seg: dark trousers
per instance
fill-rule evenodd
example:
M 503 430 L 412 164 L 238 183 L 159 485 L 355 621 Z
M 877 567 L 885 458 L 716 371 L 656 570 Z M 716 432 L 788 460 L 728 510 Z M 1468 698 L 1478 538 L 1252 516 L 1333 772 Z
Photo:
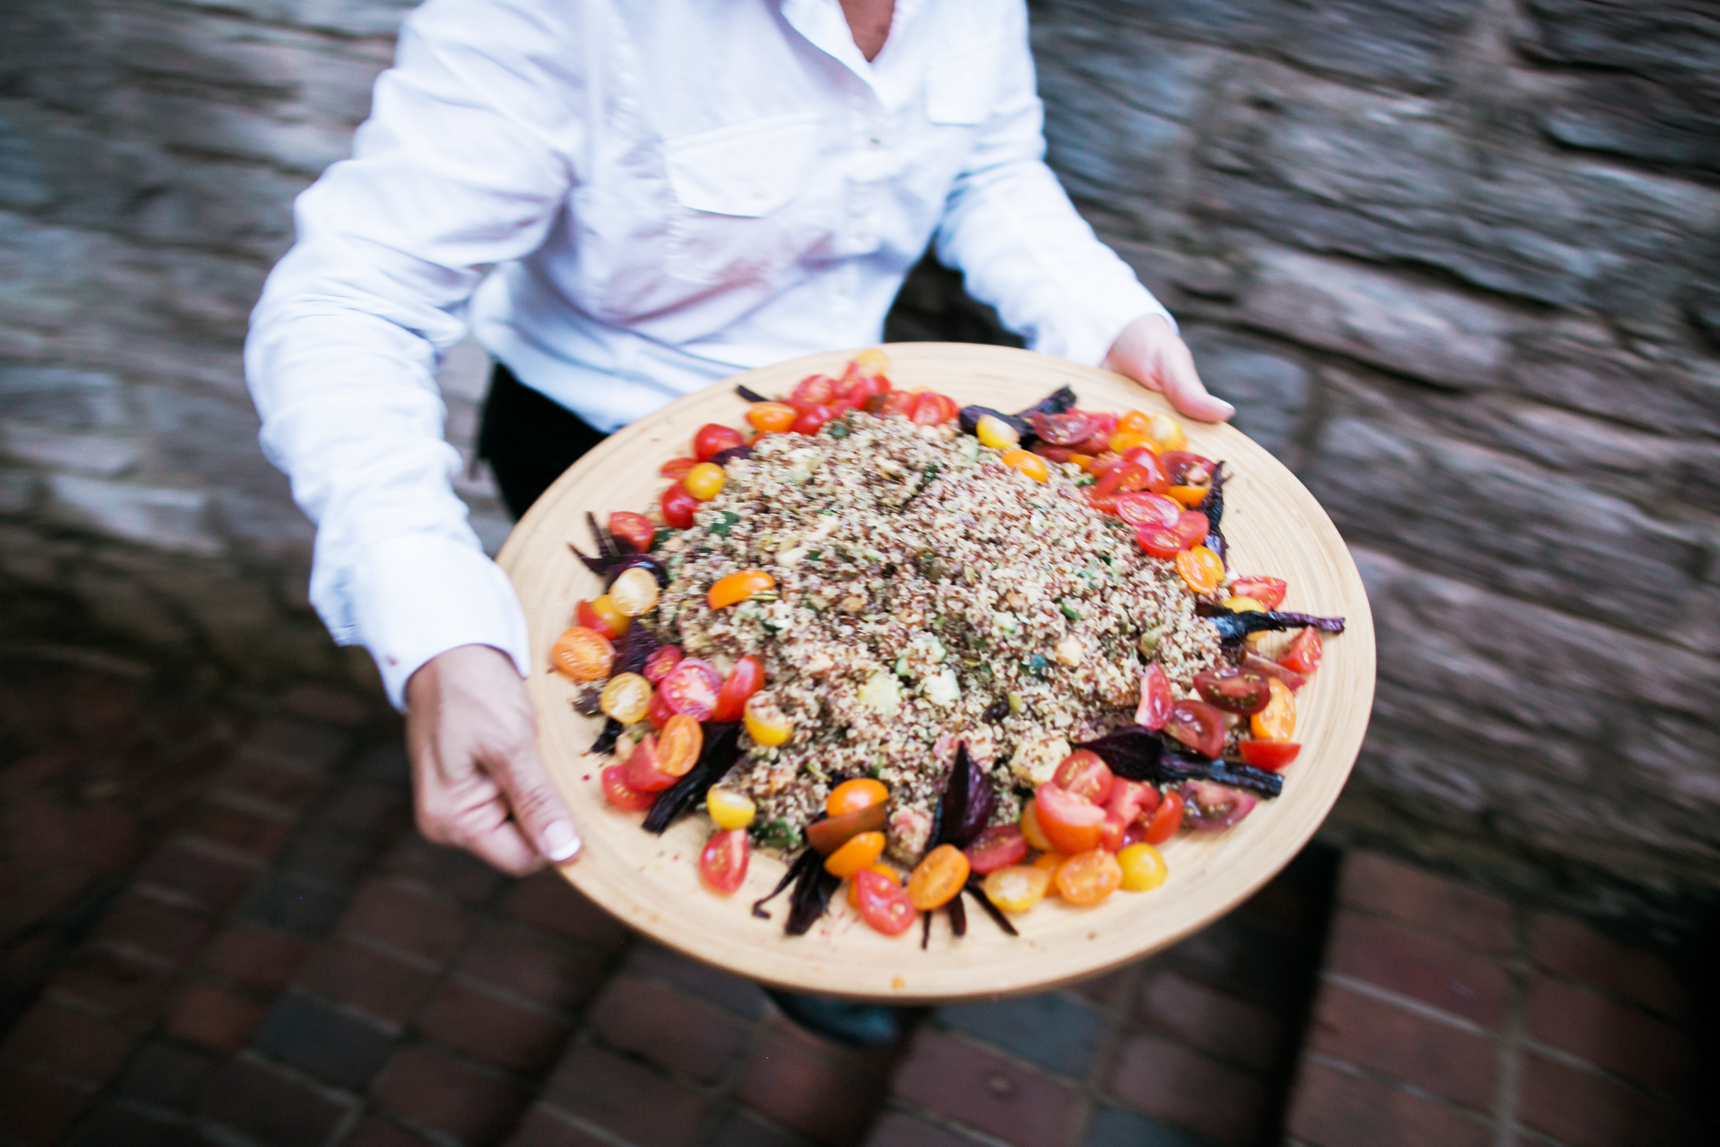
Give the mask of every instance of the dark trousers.
M 482 409 L 476 455 L 489 464 L 503 501 L 516 522 L 537 499 L 570 465 L 608 436 L 563 406 L 520 382 L 507 367 L 498 363 L 492 371 L 489 391 Z

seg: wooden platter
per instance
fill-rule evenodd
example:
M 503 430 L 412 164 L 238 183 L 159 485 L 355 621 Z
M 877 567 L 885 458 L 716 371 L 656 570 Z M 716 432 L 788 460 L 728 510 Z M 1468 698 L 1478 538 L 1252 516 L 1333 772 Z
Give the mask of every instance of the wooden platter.
M 734 393 L 734 382 L 775 398 L 811 372 L 839 373 L 853 352 L 837 350 L 751 371 L 680 400 L 611 436 L 559 478 L 516 527 L 498 558 L 516 586 L 528 617 L 534 670 L 527 684 L 539 714 L 541 752 L 579 822 L 586 847 L 562 872 L 583 893 L 631 926 L 678 951 L 763 983 L 797 990 L 906 1004 L 1027 992 L 1083 978 L 1167 946 L 1224 915 L 1277 873 L 1310 838 L 1335 802 L 1357 755 L 1368 721 L 1375 680 L 1374 633 L 1364 588 L 1345 544 L 1317 501 L 1283 465 L 1237 430 L 1182 420 L 1193 450 L 1229 464 L 1224 525 L 1235 570 L 1283 577 L 1291 587 L 1283 609 L 1347 617 L 1347 631 L 1327 641 L 1324 665 L 1298 697 L 1300 758 L 1286 769 L 1283 797 L 1263 803 L 1236 828 L 1213 834 L 1182 833 L 1163 848 L 1170 879 L 1155 892 L 1116 894 L 1094 907 L 1075 908 L 1051 899 L 1014 920 L 1022 936 L 1009 938 L 970 905 L 968 935 L 956 940 L 940 912 L 928 951 L 919 948 L 919 927 L 896 939 L 874 933 L 838 896 L 829 915 L 805 937 L 785 937 L 786 896 L 772 903 L 770 921 L 751 917 L 748 906 L 775 885 L 785 866 L 774 857 L 755 852 L 746 885 L 729 899 L 705 891 L 696 874 L 696 857 L 712 826 L 703 814 L 687 816 L 660 838 L 638 827 L 643 814 L 618 812 L 603 801 L 597 775 L 608 759 L 585 755 L 602 722 L 573 712 L 574 684 L 548 669 L 548 649 L 570 622 L 574 603 L 602 593 L 599 582 L 571 556 L 568 541 L 592 552 L 585 512 L 648 511 L 665 484 L 656 471 L 666 459 L 688 453 L 693 434 L 707 421 L 742 427 L 746 404 Z M 1021 410 L 1064 383 L 1075 387 L 1082 409 L 1170 411 L 1165 401 L 1115 374 L 1020 350 L 960 344 L 911 343 L 886 346 L 897 389 L 936 389 L 960 402 Z

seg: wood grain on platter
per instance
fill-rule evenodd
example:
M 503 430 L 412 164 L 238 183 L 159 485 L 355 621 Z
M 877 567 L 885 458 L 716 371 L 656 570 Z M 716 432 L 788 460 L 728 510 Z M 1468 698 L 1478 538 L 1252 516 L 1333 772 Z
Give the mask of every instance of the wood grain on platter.
M 734 393 L 735 382 L 775 398 L 811 372 L 840 374 L 852 351 L 810 356 L 743 374 L 680 400 L 611 436 L 564 474 L 522 519 L 499 555 L 526 609 L 535 668 L 527 684 L 539 714 L 541 752 L 579 822 L 586 847 L 562 872 L 583 893 L 628 924 L 672 948 L 744 976 L 784 988 L 904 1003 L 1021 993 L 1085 977 L 1169 945 L 1229 911 L 1277 873 L 1315 832 L 1339 794 L 1363 740 L 1375 683 L 1374 633 L 1362 582 L 1340 535 L 1314 498 L 1282 464 L 1238 431 L 1181 419 L 1194 451 L 1228 463 L 1224 528 L 1236 571 L 1282 577 L 1291 585 L 1283 609 L 1347 617 L 1347 632 L 1327 640 L 1324 665 L 1298 696 L 1300 757 L 1285 770 L 1284 792 L 1230 830 L 1208 834 L 1184 832 L 1162 848 L 1171 873 L 1162 888 L 1146 893 L 1116 893 L 1097 906 L 1077 909 L 1052 898 L 1014 919 L 1021 937 L 1009 938 L 970 903 L 967 935 L 956 940 L 939 912 L 928 951 L 919 948 L 919 927 L 892 939 L 870 930 L 838 894 L 828 915 L 804 937 L 785 937 L 786 894 L 771 904 L 771 920 L 753 918 L 748 906 L 774 886 L 785 867 L 777 857 L 755 852 L 744 888 L 729 898 L 708 893 L 699 882 L 695 859 L 712 826 L 703 812 L 685 817 L 660 838 L 641 830 L 641 813 L 622 813 L 604 802 L 597 777 L 607 759 L 585 754 L 602 722 L 573 712 L 576 684 L 547 668 L 550 646 L 570 623 L 575 602 L 601 594 L 600 583 L 570 554 L 568 542 L 594 550 L 584 514 L 650 510 L 665 483 L 656 470 L 670 457 L 688 454 L 693 434 L 708 421 L 743 427 L 746 403 Z M 1118 375 L 1021 350 L 960 344 L 889 344 L 890 377 L 898 389 L 934 388 L 960 403 L 1021 410 L 1064 383 L 1075 388 L 1081 409 L 1167 411 L 1169 405 Z

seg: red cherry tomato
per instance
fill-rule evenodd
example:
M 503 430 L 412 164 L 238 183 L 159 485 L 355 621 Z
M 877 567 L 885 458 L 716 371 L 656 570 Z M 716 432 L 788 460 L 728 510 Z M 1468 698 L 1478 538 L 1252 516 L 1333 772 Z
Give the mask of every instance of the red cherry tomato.
M 1187 549 L 1204 541 L 1210 531 L 1209 520 L 1205 514 L 1197 511 L 1184 511 L 1179 517 L 1173 529 L 1179 539 L 1183 544 L 1182 548 Z
M 1145 490 L 1151 478 L 1150 472 L 1137 463 L 1122 461 L 1107 468 L 1093 487 L 1088 488 L 1090 496 L 1100 496 Z
M 628 811 L 641 811 L 650 808 L 656 799 L 656 793 L 635 791 L 626 785 L 624 778 L 624 768 L 620 765 L 612 765 L 603 769 L 600 774 L 601 786 L 606 800 L 613 806 Z
M 911 927 L 918 915 L 903 888 L 870 869 L 864 869 L 855 876 L 855 896 L 863 919 L 876 930 L 886 935 L 900 935 Z
M 1146 818 L 1143 839 L 1145 843 L 1157 845 L 1169 840 L 1181 826 L 1184 810 L 1184 802 L 1177 790 L 1166 790 L 1157 808 Z
M 1215 668 L 1198 673 L 1193 680 L 1195 688 L 1203 700 L 1220 709 L 1241 715 L 1257 713 L 1266 707 L 1271 698 L 1269 679 L 1266 675 L 1255 670 L 1231 665 L 1221 665 Z
M 1305 675 L 1311 675 L 1320 665 L 1323 655 L 1323 641 L 1319 631 L 1312 628 L 1304 628 L 1293 640 L 1286 652 L 1278 658 L 1279 663 L 1295 672 Z
M 1109 443 L 1117 428 L 1119 416 L 1114 413 L 1103 413 L 1083 412 L 1093 423 L 1094 429 L 1092 435 L 1084 442 L 1079 445 L 1079 452 L 1093 457 L 1110 451 Z
M 876 412 L 882 416 L 895 414 L 906 416 L 910 414 L 917 396 L 911 393 L 900 391 L 893 391 L 883 397 Z
M 1031 446 L 1031 451 L 1048 461 L 1061 464 L 1072 460 L 1076 451 L 1071 447 L 1053 446 L 1040 441 Z
M 721 451 L 745 444 L 745 437 L 739 430 L 716 423 L 708 423 L 701 427 L 694 438 L 694 452 L 700 462 L 707 461 Z
M 675 645 L 667 645 L 660 648 L 648 658 L 642 673 L 651 684 L 658 684 L 683 658 L 683 653 L 680 647 Z
M 662 770 L 658 764 L 655 735 L 647 735 L 635 747 L 632 753 L 624 763 L 622 780 L 629 789 L 641 793 L 655 793 L 667 788 L 675 782 L 677 777 Z
M 1076 409 L 1061 413 L 1036 413 L 1032 420 L 1035 434 L 1048 445 L 1074 448 L 1094 436 L 1096 421 L 1090 416 Z
M 840 398 L 845 402 L 856 408 L 863 408 L 869 399 L 890 394 L 892 387 L 888 378 L 881 374 L 868 375 L 860 372 L 851 363 L 842 380 Z
M 580 600 L 575 606 L 575 624 L 591 629 L 613 643 L 620 638 L 609 619 L 588 601 Z
M 802 413 L 831 402 L 836 396 L 838 383 L 827 376 L 815 374 L 807 377 L 797 384 L 787 401 Z
M 1123 451 L 1123 461 L 1139 465 L 1148 472 L 1149 478 L 1147 484 L 1142 488 L 1156 494 L 1164 494 L 1171 484 L 1157 455 L 1148 446 L 1135 446 Z
M 759 658 L 749 655 L 738 660 L 719 690 L 712 715 L 714 721 L 724 722 L 741 720 L 746 701 L 763 686 L 764 674 Z
M 1035 816 L 1041 830 L 1057 851 L 1073 854 L 1090 850 L 1098 845 L 1105 814 L 1103 809 L 1064 791 L 1053 784 L 1043 784 L 1036 789 L 1034 800 Z
M 1254 795 L 1232 787 L 1204 781 L 1187 781 L 1180 788 L 1185 805 L 1183 822 L 1185 826 L 1200 831 L 1217 831 L 1231 827 L 1248 815 L 1259 801 Z
M 663 492 L 660 499 L 660 509 L 666 523 L 671 527 L 677 529 L 686 529 L 692 526 L 694 513 L 700 504 L 678 480 Z
M 708 662 L 697 659 L 683 659 L 663 678 L 658 690 L 665 695 L 667 705 L 673 712 L 686 714 L 699 721 L 709 720 L 713 715 L 722 681 L 718 671 Z
M 1299 755 L 1300 745 L 1296 743 L 1253 740 L 1245 740 L 1239 743 L 1239 750 L 1244 762 L 1255 767 L 1273 771 L 1281 769 L 1293 761 Z
M 1143 672 L 1140 694 L 1140 700 L 1135 717 L 1135 723 L 1151 730 L 1157 730 L 1163 728 L 1170 715 L 1174 700 L 1168 678 L 1161 666 L 1153 662 Z
M 650 519 L 641 514 L 624 511 L 618 511 L 610 514 L 608 521 L 608 528 L 613 535 L 632 546 L 638 552 L 648 552 L 655 535 L 655 527 Z
M 965 850 L 972 872 L 984 875 L 998 869 L 1021 863 L 1028 851 L 1028 843 L 1019 826 L 1014 824 L 991 827 L 981 832 Z
M 806 435 L 815 435 L 837 415 L 837 408 L 829 405 L 820 405 L 805 409 L 797 417 L 792 428 L 794 432 Z
M 1210 460 L 1191 451 L 1165 451 L 1157 457 L 1172 485 L 1201 486 L 1211 485 L 1215 464 Z
M 1174 529 L 1144 523 L 1136 526 L 1136 534 L 1137 542 L 1143 551 L 1154 557 L 1169 559 L 1174 558 L 1186 548 L 1181 539 Z
M 747 831 L 742 829 L 714 832 L 701 851 L 698 864 L 701 880 L 713 891 L 726 895 L 735 892 L 744 881 L 750 860 L 751 846 Z
M 682 457 L 673 459 L 663 465 L 659 470 L 660 476 L 677 482 L 689 472 L 694 465 L 698 464 L 699 459 Z
M 959 409 L 951 399 L 931 391 L 925 391 L 915 396 L 910 418 L 915 423 L 921 425 L 939 425 L 949 421 L 957 416 Z
M 670 717 L 675 715 L 674 711 L 668 707 L 666 696 L 660 688 L 653 692 L 647 713 L 647 719 L 654 729 L 660 730 L 665 727 Z
M 1076 750 L 1064 759 L 1057 768 L 1051 783 L 1070 795 L 1097 805 L 1103 805 L 1110 794 L 1114 781 L 1114 774 L 1098 755 L 1089 750 Z
M 1253 669 L 1280 680 L 1293 692 L 1304 686 L 1308 680 L 1305 676 L 1277 662 L 1269 660 L 1257 654 L 1245 651 L 1241 662 L 1244 667 Z
M 1202 756 L 1216 759 L 1222 750 L 1226 734 L 1226 728 L 1221 711 L 1206 702 L 1191 700 L 1178 700 L 1174 705 L 1164 728 L 1172 737 Z
M 1101 846 L 1112 852 L 1118 851 L 1124 846 L 1127 829 L 1141 817 L 1149 814 L 1157 808 L 1159 801 L 1158 791 L 1150 785 L 1118 778 L 1105 805 L 1105 819 L 1101 827 Z
M 1115 511 L 1120 518 L 1132 525 L 1150 525 L 1173 529 L 1184 509 L 1172 499 L 1150 492 L 1134 492 L 1117 495 Z
M 1257 601 L 1268 610 L 1275 610 L 1283 603 L 1287 590 L 1287 583 L 1281 579 L 1270 577 L 1249 577 L 1236 579 L 1229 590 L 1233 596 L 1248 597 Z

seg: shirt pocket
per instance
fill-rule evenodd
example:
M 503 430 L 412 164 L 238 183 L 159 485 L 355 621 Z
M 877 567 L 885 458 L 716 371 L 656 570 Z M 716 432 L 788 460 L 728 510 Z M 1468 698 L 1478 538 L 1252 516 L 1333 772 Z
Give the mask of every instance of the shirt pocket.
M 978 125 L 990 117 L 997 104 L 1004 39 L 998 37 L 984 42 L 946 50 L 936 55 L 928 66 L 926 77 L 926 108 L 928 117 L 933 123 L 962 126 Z

